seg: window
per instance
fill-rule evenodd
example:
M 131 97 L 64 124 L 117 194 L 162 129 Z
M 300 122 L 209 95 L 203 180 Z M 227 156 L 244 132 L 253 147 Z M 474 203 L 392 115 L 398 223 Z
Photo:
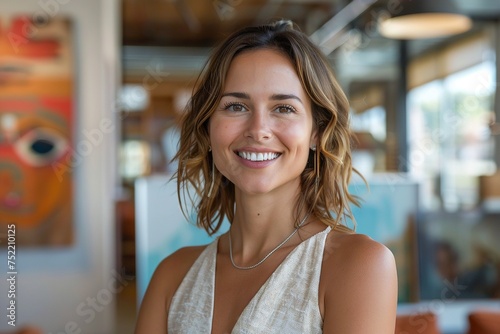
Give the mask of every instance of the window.
M 429 82 L 410 91 L 408 97 L 408 113 L 409 158 L 407 163 L 409 172 L 421 181 L 421 201 L 423 209 L 436 209 L 441 207 L 451 211 L 471 208 L 478 203 L 478 176 L 493 173 L 496 168 L 493 157 L 494 149 L 489 127 L 493 116 L 493 109 L 495 66 L 493 61 L 486 61 L 448 76 L 443 79 Z
M 353 114 L 351 123 L 353 131 L 358 132 L 370 132 L 376 140 L 380 142 L 384 142 L 386 138 L 386 112 L 384 107 L 380 106 L 377 106 L 360 113 Z
M 384 171 L 386 168 L 385 142 L 386 138 L 386 111 L 384 107 L 380 106 L 376 106 L 359 113 L 353 113 L 351 116 L 351 127 L 355 134 L 356 140 L 353 153 L 353 166 L 361 172 L 364 176 L 369 177 L 375 171 Z

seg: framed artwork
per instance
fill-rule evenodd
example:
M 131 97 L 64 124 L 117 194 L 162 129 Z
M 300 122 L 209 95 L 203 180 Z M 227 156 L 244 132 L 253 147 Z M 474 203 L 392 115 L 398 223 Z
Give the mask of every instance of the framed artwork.
M 431 212 L 423 214 L 418 223 L 419 247 L 420 295 L 421 300 L 443 300 L 448 301 L 478 299 L 500 299 L 500 213 L 486 212 L 476 210 L 464 212 Z
M 70 19 L 59 17 L 55 17 L 46 22 L 32 22 L 30 16 L 0 16 L 0 227 L 6 231 L 6 225 L 16 224 L 16 244 L 24 246 L 44 247 L 72 245 L 74 238 L 73 213 L 73 180 L 72 173 L 76 155 L 72 149 L 74 113 L 74 76 L 72 26 Z

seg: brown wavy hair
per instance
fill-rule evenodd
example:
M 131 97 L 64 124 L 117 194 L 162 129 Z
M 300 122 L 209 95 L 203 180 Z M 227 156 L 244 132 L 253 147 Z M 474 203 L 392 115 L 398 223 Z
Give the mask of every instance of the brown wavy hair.
M 313 124 L 317 132 L 318 139 L 316 152 L 311 150 L 308 163 L 301 175 L 301 190 L 296 206 L 296 217 L 302 212 L 307 212 L 326 225 L 350 231 L 342 217 L 348 216 L 354 222 L 350 208 L 350 202 L 359 205 L 357 198 L 349 193 L 348 186 L 353 170 L 351 162 L 351 149 L 352 133 L 349 126 L 349 102 L 335 78 L 329 62 L 316 45 L 290 21 L 281 20 L 270 24 L 244 28 L 232 34 L 214 50 L 198 79 L 192 96 L 185 110 L 182 122 L 179 150 L 174 159 L 178 159 L 178 169 L 176 173 L 179 202 L 185 216 L 189 216 L 188 208 L 195 208 L 197 212 L 197 225 L 204 228 L 210 236 L 218 231 L 225 217 L 231 222 L 234 218 L 235 200 L 234 184 L 227 179 L 215 168 L 210 150 L 209 131 L 209 119 L 219 104 L 225 83 L 226 74 L 233 59 L 242 52 L 259 49 L 272 49 L 280 52 L 290 59 L 302 84 L 312 103 Z

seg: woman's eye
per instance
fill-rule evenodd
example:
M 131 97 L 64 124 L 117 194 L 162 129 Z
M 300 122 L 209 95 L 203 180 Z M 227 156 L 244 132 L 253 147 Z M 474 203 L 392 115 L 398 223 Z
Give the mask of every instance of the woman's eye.
M 60 158 L 66 151 L 68 147 L 68 143 L 67 139 L 57 132 L 51 129 L 43 128 L 37 128 L 27 133 L 17 140 L 14 146 L 20 158 L 21 158 L 27 163 L 33 166 L 42 166 L 47 165 Z
M 232 103 L 225 105 L 224 109 L 230 111 L 235 112 L 239 112 L 246 111 L 247 109 L 244 105 L 237 103 Z
M 284 105 L 282 106 L 278 106 L 276 109 L 277 112 L 283 114 L 290 113 L 294 113 L 296 111 L 295 108 L 294 108 L 290 106 Z

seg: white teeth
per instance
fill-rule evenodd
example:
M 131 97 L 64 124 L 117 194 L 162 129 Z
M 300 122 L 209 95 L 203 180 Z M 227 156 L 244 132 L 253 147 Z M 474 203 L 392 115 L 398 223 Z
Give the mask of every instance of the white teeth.
M 238 155 L 244 159 L 252 161 L 263 161 L 272 160 L 278 157 L 279 155 L 278 153 L 270 152 L 263 153 L 259 152 L 260 153 L 250 152 L 238 152 Z

